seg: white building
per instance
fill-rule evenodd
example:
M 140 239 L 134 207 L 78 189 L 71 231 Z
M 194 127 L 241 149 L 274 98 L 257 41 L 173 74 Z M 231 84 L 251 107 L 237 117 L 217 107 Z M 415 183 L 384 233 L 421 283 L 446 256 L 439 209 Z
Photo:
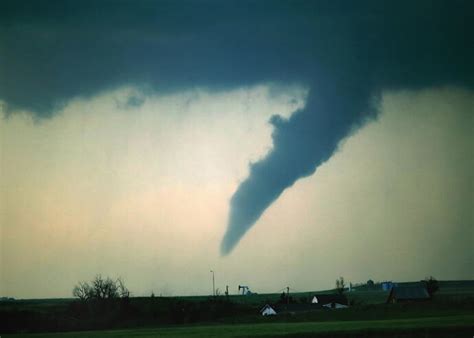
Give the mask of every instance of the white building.
M 277 314 L 276 312 L 270 305 L 266 304 L 260 311 L 263 316 L 275 315 Z

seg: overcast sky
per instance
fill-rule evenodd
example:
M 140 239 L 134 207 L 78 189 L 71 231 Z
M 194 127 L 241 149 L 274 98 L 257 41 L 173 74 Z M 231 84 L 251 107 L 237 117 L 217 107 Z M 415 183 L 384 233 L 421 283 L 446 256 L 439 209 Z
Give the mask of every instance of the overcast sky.
M 69 297 L 74 284 L 100 274 L 123 278 L 134 295 L 170 295 L 211 294 L 211 269 L 216 272 L 216 286 L 236 293 L 238 285 L 249 285 L 254 292 L 277 292 L 288 285 L 298 291 L 328 289 L 340 275 L 352 282 L 418 280 L 430 275 L 443 279 L 474 279 L 474 214 L 472 209 L 474 189 L 474 77 L 469 37 L 473 31 L 471 1 L 370 2 L 278 1 L 271 2 L 155 1 L 47 2 L 7 1 L 0 4 L 0 295 L 23 298 Z

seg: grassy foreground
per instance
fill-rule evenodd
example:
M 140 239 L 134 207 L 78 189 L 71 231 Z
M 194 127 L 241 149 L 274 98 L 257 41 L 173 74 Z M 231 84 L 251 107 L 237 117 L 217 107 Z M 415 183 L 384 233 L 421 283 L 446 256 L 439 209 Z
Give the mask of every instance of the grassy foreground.
M 444 329 L 449 338 L 449 329 L 461 330 L 474 333 L 474 315 L 439 317 L 389 320 L 355 321 L 311 322 L 295 323 L 272 323 L 228 325 L 205 325 L 142 329 L 74 332 L 60 333 L 3 335 L 1 337 L 34 338 L 52 337 L 57 338 L 83 338 L 88 337 L 92 338 L 111 337 L 139 337 L 143 338 L 152 337 L 248 337 L 254 336 L 267 337 L 288 335 L 293 337 L 327 333 L 354 335 L 362 337 L 366 336 L 364 332 L 370 329 L 373 333 L 380 332 L 380 336 L 406 332 L 411 330 L 426 329 Z

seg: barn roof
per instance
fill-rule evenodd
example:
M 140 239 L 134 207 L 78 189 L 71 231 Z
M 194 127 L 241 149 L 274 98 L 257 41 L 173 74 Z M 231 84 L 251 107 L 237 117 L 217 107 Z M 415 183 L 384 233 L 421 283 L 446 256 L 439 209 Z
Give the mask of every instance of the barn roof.
M 419 300 L 430 299 L 429 295 L 427 291 L 424 287 L 420 286 L 405 286 L 403 287 L 393 287 L 390 293 L 389 298 L 390 299 L 394 298 L 397 300 Z

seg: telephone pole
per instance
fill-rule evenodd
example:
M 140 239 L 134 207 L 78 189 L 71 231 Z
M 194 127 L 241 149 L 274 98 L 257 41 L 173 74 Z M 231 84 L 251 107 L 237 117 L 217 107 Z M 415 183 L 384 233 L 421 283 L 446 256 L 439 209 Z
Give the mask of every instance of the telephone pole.
M 213 296 L 217 295 L 215 293 L 215 274 L 213 270 L 210 270 L 211 274 L 212 272 L 212 276 L 213 292 Z
M 289 303 L 289 289 L 290 289 L 287 285 L 287 307 Z

